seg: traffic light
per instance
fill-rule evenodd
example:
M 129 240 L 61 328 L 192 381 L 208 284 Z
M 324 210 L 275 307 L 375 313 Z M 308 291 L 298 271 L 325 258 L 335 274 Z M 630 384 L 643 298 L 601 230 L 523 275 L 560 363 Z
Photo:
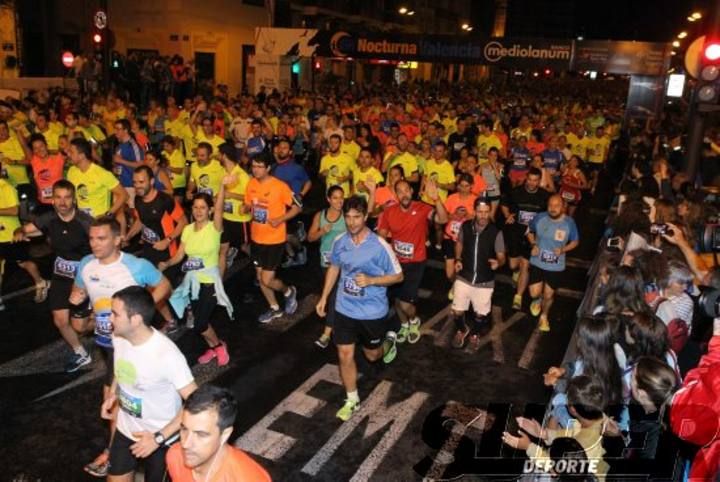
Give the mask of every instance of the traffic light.
M 293 63 L 292 66 L 291 70 L 292 74 L 296 74 L 296 75 L 301 73 L 301 68 L 299 60 L 298 62 Z
M 103 34 L 97 31 L 93 34 L 92 39 L 92 41 L 94 46 L 96 50 L 101 50 L 103 47 L 103 43 L 104 39 Z
M 706 39 L 700 60 L 700 67 L 696 99 L 699 104 L 716 104 L 720 95 L 720 40 L 710 39 Z

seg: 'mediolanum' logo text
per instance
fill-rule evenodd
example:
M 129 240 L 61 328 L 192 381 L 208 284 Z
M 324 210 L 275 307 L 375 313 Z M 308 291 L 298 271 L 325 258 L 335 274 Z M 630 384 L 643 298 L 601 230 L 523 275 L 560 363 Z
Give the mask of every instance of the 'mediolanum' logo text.
M 516 43 L 509 48 L 504 47 L 500 42 L 492 41 L 485 45 L 483 53 L 486 60 L 490 62 L 496 62 L 506 57 L 513 58 L 547 59 L 564 60 L 570 60 L 570 51 L 569 47 L 563 46 L 551 48 L 533 48 L 532 44 L 525 46 Z

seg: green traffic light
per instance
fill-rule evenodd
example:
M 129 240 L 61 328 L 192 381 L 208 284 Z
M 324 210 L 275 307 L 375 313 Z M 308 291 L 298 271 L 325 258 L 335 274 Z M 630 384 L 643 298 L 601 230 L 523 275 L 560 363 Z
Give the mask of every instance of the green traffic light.
M 298 62 L 294 63 L 293 62 L 291 70 L 293 74 L 300 74 L 301 69 L 300 67 L 300 63 Z

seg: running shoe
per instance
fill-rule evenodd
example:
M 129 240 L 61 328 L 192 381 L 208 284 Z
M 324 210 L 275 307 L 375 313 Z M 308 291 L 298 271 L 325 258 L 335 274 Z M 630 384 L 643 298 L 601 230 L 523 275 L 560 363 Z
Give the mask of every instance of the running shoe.
M 357 401 L 346 399 L 344 405 L 340 408 L 335 416 L 344 422 L 350 419 L 352 415 L 359 407 L 359 401 Z
M 401 344 L 405 342 L 407 339 L 409 331 L 409 327 L 407 324 L 403 324 L 397 334 L 396 342 Z
M 295 234 L 299 242 L 303 242 L 306 240 L 307 236 L 307 232 L 306 232 L 304 223 L 300 220 L 297 224 L 297 229 Z
M 519 271 L 514 271 L 512 275 L 512 280 L 514 284 L 517 284 L 519 279 L 520 273 Z
M 538 323 L 538 330 L 542 332 L 549 332 L 550 330 L 550 325 L 549 321 L 546 316 L 541 316 Z
M 383 342 L 383 362 L 386 364 L 390 364 L 396 357 L 397 353 L 396 334 L 388 334 Z
M 463 347 L 467 336 L 470 330 L 467 327 L 463 330 L 458 329 L 454 336 L 452 342 L 452 346 L 459 349 Z
M 213 348 L 208 348 L 198 359 L 198 363 L 203 365 L 209 363 L 218 356 L 215 349 Z
M 307 262 L 307 248 L 303 246 L 300 251 L 296 254 L 296 266 L 301 266 L 306 264 Z
M 417 343 L 421 337 L 420 328 L 421 324 L 420 323 L 420 319 L 417 317 L 410 321 L 407 337 L 408 343 L 413 344 Z
M 105 450 L 94 460 L 90 463 L 84 466 L 84 470 L 91 475 L 95 477 L 102 478 L 107 477 L 109 466 L 109 452 Z
M 285 295 L 285 310 L 284 310 L 286 314 L 290 315 L 294 314 L 297 309 L 298 305 L 297 298 L 297 291 L 295 287 L 291 286 L 290 288 L 291 292 L 289 295 Z
M 68 362 L 65 366 L 65 373 L 72 373 L 76 371 L 80 368 L 89 364 L 92 362 L 92 358 L 89 353 L 85 355 L 81 355 L 77 353 L 73 353 Z
M 226 257 L 226 268 L 229 269 L 233 264 L 236 258 L 238 253 L 238 249 L 234 247 L 230 247 L 228 250 Z
M 225 342 L 221 342 L 219 346 L 215 347 L 214 349 L 217 359 L 218 366 L 222 367 L 228 364 L 230 360 L 230 356 Z
M 44 280 L 41 282 L 36 284 L 35 288 L 36 290 L 35 297 L 34 299 L 35 303 L 40 303 L 44 302 L 47 298 L 48 292 L 50 285 L 50 281 Z
M 258 319 L 259 323 L 265 324 L 270 322 L 275 319 L 282 317 L 284 313 L 282 310 L 278 309 L 276 310 L 270 309 L 261 315 Z
M 328 347 L 330 342 L 330 336 L 327 335 L 323 333 L 320 336 L 316 341 L 315 339 L 315 345 L 322 349 L 324 349 Z
M 531 315 L 535 317 L 539 316 L 541 312 L 542 308 L 542 299 L 543 298 L 539 297 L 537 298 L 533 298 L 529 308 Z
M 522 295 L 516 294 L 513 298 L 512 309 L 517 311 L 521 310 L 522 306 Z
M 468 343 L 468 348 L 473 352 L 477 352 L 479 348 L 480 343 L 480 339 L 478 335 L 474 334 L 470 336 Z
M 168 336 L 174 334 L 180 329 L 176 320 L 172 319 L 173 320 L 166 321 L 162 328 L 161 327 L 161 332 Z

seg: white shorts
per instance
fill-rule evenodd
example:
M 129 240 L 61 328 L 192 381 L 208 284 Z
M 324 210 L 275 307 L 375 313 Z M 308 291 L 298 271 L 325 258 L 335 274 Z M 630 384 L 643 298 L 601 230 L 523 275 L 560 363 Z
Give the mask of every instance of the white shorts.
M 490 288 L 475 287 L 459 279 L 454 282 L 453 289 L 453 299 L 451 309 L 455 312 L 467 312 L 471 303 L 476 314 L 480 316 L 485 316 L 491 312 L 492 306 L 492 296 L 494 289 Z

